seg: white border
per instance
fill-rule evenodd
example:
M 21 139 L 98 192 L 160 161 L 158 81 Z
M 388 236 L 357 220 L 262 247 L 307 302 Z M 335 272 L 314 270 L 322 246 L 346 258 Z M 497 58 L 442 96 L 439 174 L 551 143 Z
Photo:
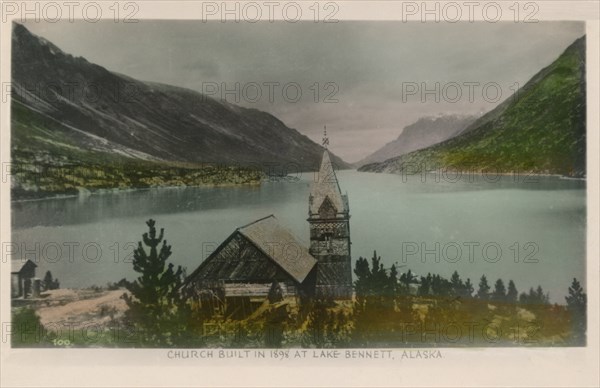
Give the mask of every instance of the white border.
M 600 29 L 598 3 L 594 1 L 537 1 L 540 11 L 537 16 L 540 20 L 586 20 L 587 48 L 587 88 L 588 170 L 587 287 L 589 311 L 588 316 L 588 346 L 584 348 L 534 348 L 442 349 L 443 359 L 400 359 L 401 350 L 395 352 L 397 360 L 320 360 L 308 359 L 284 361 L 249 359 L 170 360 L 166 350 L 94 349 L 11 349 L 7 343 L 1 342 L 1 386 L 46 386 L 69 387 L 94 386 L 120 387 L 127 386 L 242 386 L 246 387 L 315 386 L 341 386 L 350 387 L 379 386 L 561 386 L 593 387 L 599 385 L 598 321 L 599 239 L 599 130 L 599 37 Z M 340 1 L 337 17 L 342 20 L 393 20 L 399 18 L 402 3 L 395 1 Z M 201 1 L 141 1 L 136 18 L 144 19 L 201 19 Z M 10 81 L 10 58 L 11 26 L 10 22 L 0 24 L 1 64 L 0 80 L 4 83 Z M 10 241 L 10 185 L 3 183 L 0 187 L 0 241 Z M 8 102 L 0 105 L 0 162 L 9 163 L 10 122 Z M 2 263 L 0 288 L 2 297 L 0 315 L 2 323 L 10 321 L 10 263 Z M 114 2 L 97 2 L 106 8 Z M 298 2 L 305 8 L 314 2 Z M 501 2 L 503 7 L 509 6 L 507 2 Z

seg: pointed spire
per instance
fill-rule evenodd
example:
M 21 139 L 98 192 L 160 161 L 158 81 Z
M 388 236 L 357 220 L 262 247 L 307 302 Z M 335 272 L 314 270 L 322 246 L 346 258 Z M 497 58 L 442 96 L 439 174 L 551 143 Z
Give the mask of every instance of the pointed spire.
M 309 210 L 310 214 L 316 214 L 327 197 L 339 213 L 348 211 L 347 205 L 341 193 L 335 170 L 330 158 L 329 152 L 325 150 L 322 157 L 320 168 L 313 184 L 312 182 L 309 199 Z

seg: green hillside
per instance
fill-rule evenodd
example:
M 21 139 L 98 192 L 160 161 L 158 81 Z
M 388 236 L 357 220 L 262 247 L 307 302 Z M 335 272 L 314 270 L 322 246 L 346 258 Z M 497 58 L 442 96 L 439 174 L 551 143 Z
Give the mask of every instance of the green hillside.
M 362 167 L 361 171 L 398 173 L 408 164 L 431 170 L 438 168 L 455 168 L 459 170 L 483 170 L 516 173 L 547 173 L 581 177 L 585 176 L 586 128 L 585 59 L 585 36 L 570 45 L 557 60 L 537 74 L 513 96 L 472 124 L 456 137 L 428 148 Z
M 11 170 L 13 199 L 36 198 L 55 195 L 77 194 L 84 190 L 90 191 L 171 186 L 223 185 L 238 184 L 260 184 L 263 177 L 262 172 L 241 167 L 170 162 L 159 160 L 144 160 L 136 158 L 136 154 L 128 154 L 131 150 L 109 142 L 94 144 L 97 140 L 78 130 L 27 107 L 13 99 L 11 110 L 12 140 Z

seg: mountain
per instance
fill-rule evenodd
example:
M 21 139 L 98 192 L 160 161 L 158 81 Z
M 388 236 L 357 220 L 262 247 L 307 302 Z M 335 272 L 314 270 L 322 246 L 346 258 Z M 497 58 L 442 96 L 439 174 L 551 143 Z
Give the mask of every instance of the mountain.
M 554 62 L 539 72 L 511 97 L 464 129 L 459 135 L 433 146 L 384 161 L 363 166 L 360 171 L 400 173 L 404 164 L 421 167 L 429 170 L 444 167 L 480 171 L 484 170 L 512 173 L 543 173 L 582 177 L 586 175 L 586 97 L 585 56 L 585 37 L 581 37 L 569 46 Z
M 421 118 L 414 123 L 405 127 L 397 139 L 384 145 L 384 146 L 355 164 L 361 166 L 372 163 L 378 162 L 382 162 L 390 158 L 398 156 L 433 145 L 448 139 L 454 136 L 460 132 L 473 122 L 477 118 L 472 116 L 447 115 L 443 115 L 438 117 L 427 117 Z
M 211 98 L 192 90 L 166 85 L 141 81 L 110 71 L 83 58 L 67 54 L 50 42 L 29 32 L 23 25 L 14 24 L 12 41 L 12 152 L 24 162 L 34 160 L 46 164 L 87 162 L 102 163 L 148 162 L 156 165 L 196 165 L 208 163 L 226 165 L 257 166 L 268 171 L 274 165 L 274 170 L 281 171 L 287 165 L 291 171 L 317 169 L 322 155 L 322 147 L 270 114 L 254 109 L 245 108 Z M 340 168 L 349 168 L 348 164 L 332 154 L 333 162 Z

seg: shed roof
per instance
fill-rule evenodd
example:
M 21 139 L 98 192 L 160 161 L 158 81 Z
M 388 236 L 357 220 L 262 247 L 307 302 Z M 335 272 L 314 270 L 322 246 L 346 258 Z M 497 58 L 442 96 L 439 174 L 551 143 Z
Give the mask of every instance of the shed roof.
M 310 254 L 303 243 L 287 229 L 280 225 L 275 216 L 271 215 L 236 229 L 247 238 L 269 257 L 274 261 L 287 273 L 300 283 L 302 283 L 309 273 L 317 263 L 316 259 Z
M 12 260 L 11 265 L 11 273 L 19 273 L 25 269 L 28 268 L 37 268 L 37 264 L 36 264 L 32 261 L 28 259 L 28 260 L 24 261 L 20 260 Z

